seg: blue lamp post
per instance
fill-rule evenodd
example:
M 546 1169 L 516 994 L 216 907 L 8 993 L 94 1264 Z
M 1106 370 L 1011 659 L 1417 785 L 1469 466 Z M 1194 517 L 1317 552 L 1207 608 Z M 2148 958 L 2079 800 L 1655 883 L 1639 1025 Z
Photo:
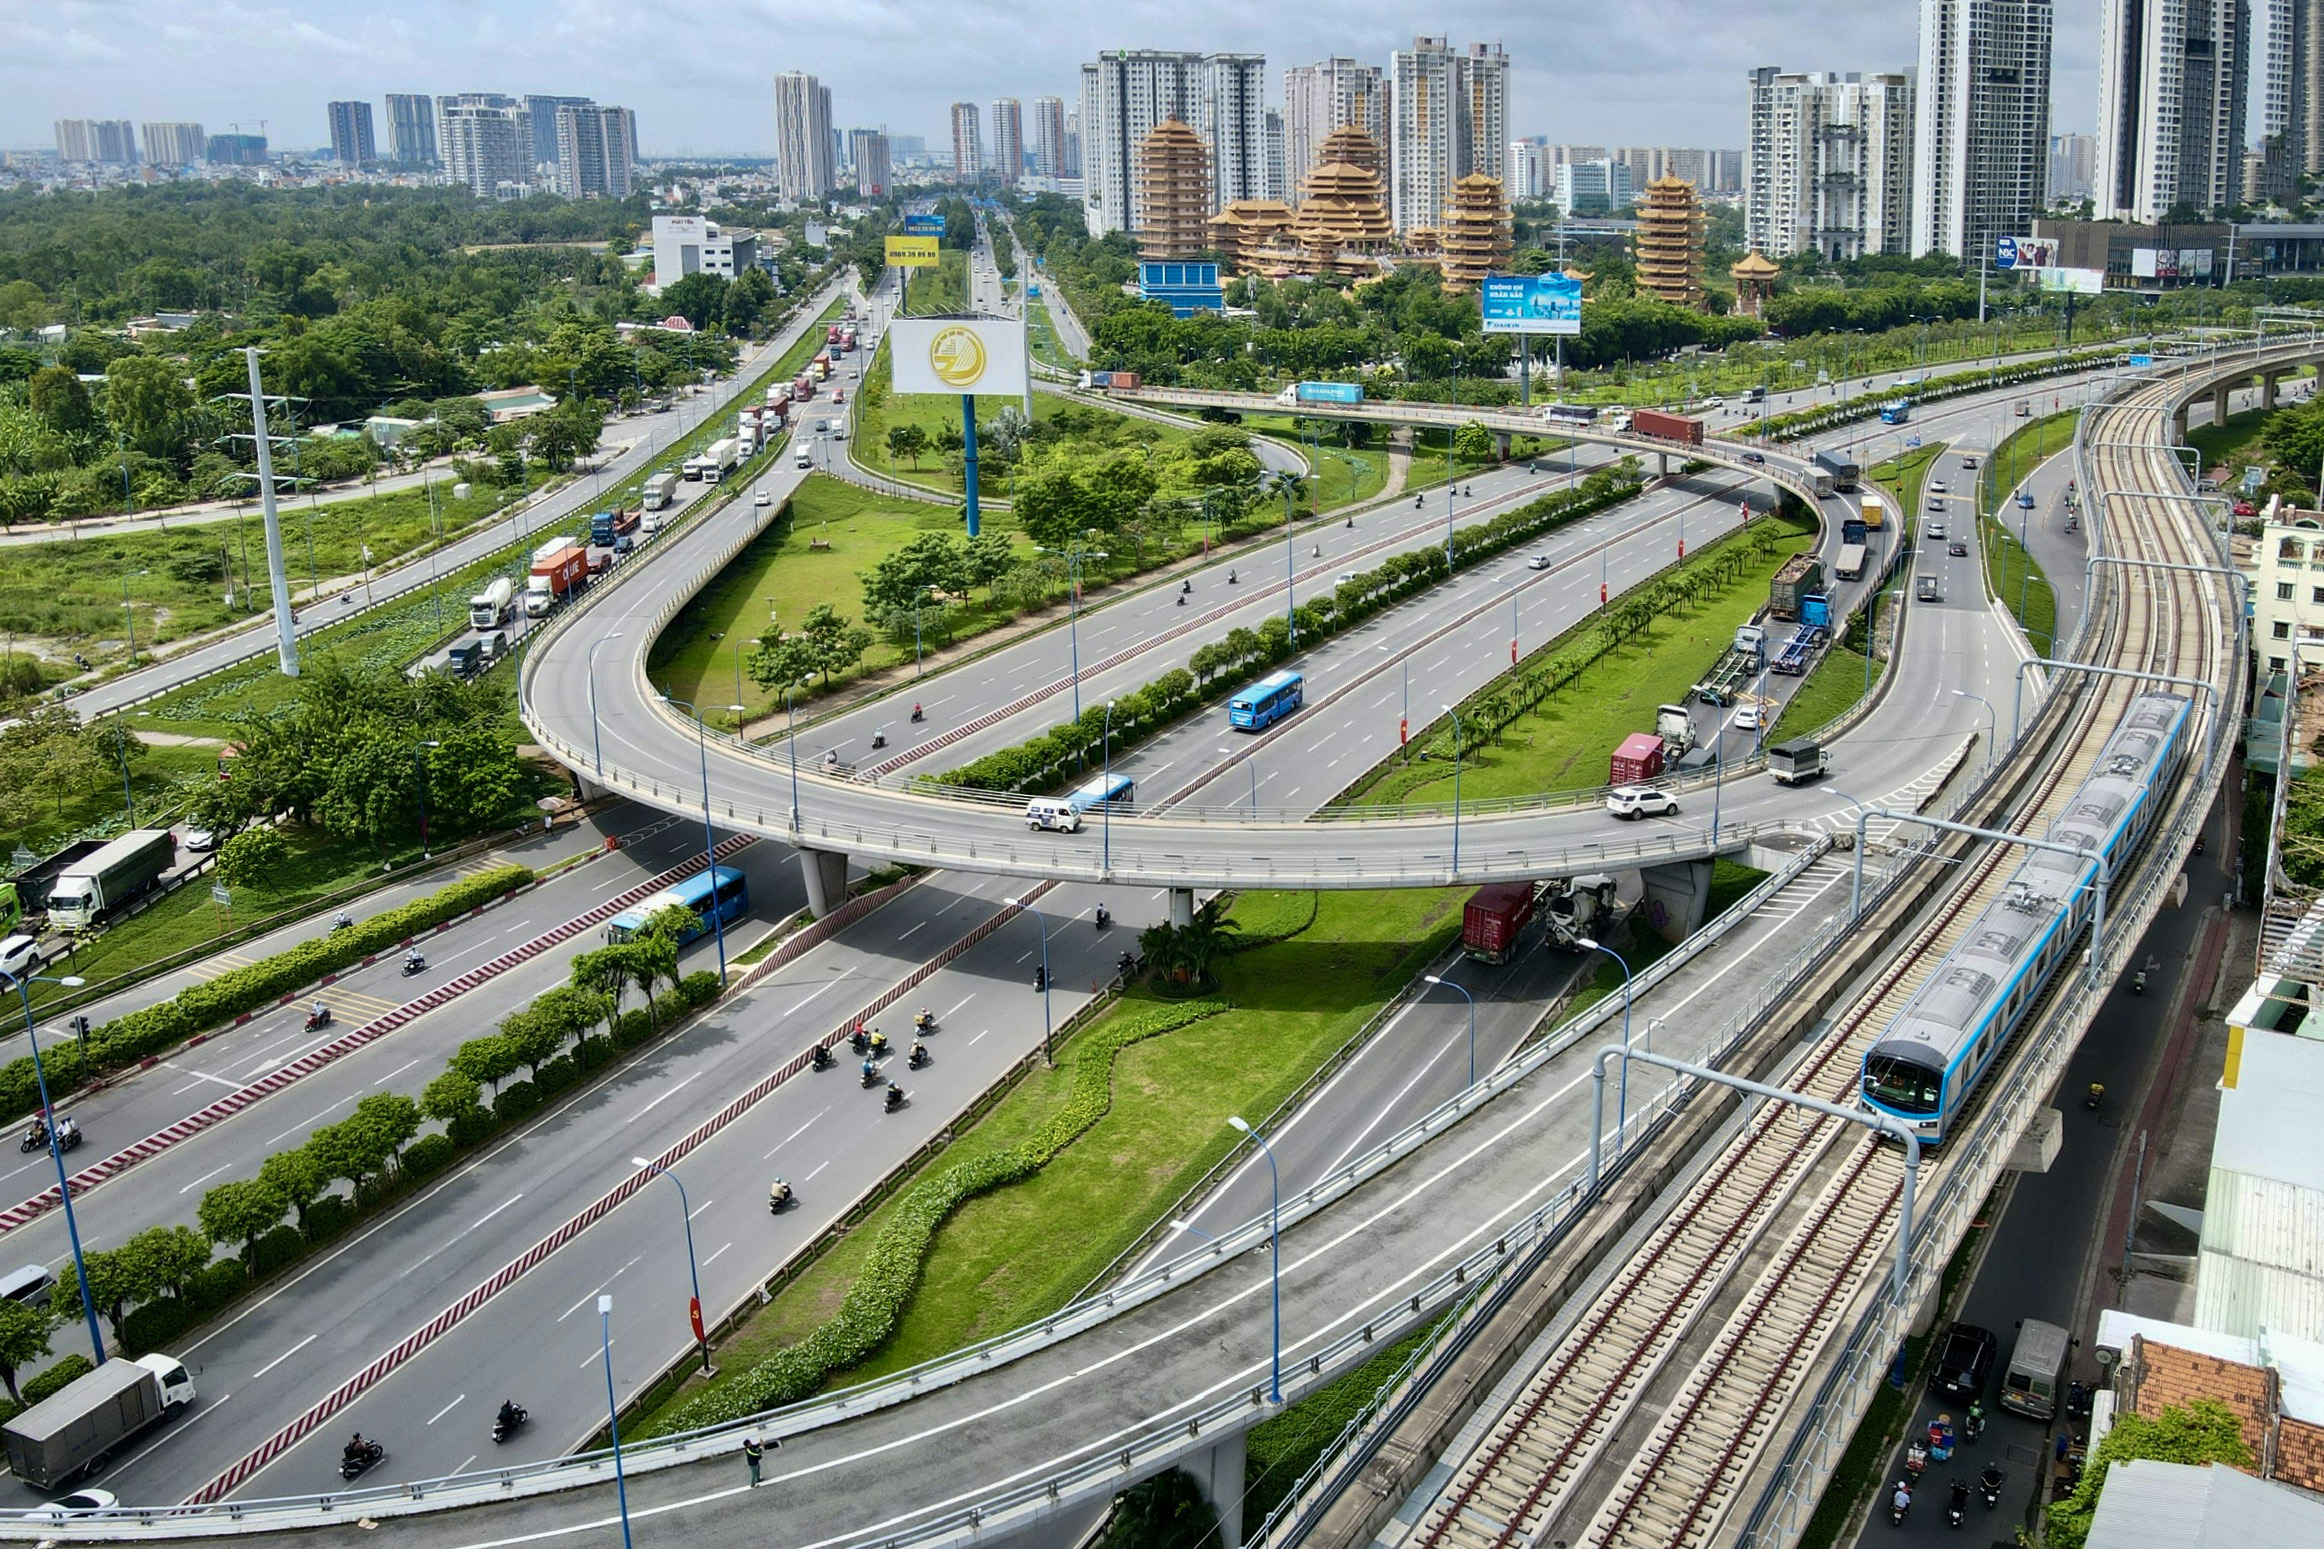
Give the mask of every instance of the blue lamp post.
M 610 1352 L 610 1319 L 612 1300 L 611 1295 L 601 1294 L 597 1300 L 601 1323 L 601 1344 L 608 1394 L 610 1432 L 617 1484 L 617 1501 L 621 1520 L 624 1549 L 633 1549 L 630 1523 L 626 1500 L 626 1476 L 619 1434 L 619 1411 Z
M 1578 938 L 1576 943 L 1582 950 L 1601 953 L 1613 959 L 1624 973 L 1622 1042 L 1626 1052 L 1631 1042 L 1631 1006 L 1634 980 L 1628 965 L 1622 955 L 1590 938 Z M 1620 1156 L 1626 1137 L 1626 1098 L 1628 1061 L 1626 1057 L 1622 1064 L 1618 1097 L 1616 1151 Z
M 683 709 L 697 722 L 699 752 L 704 795 L 705 843 L 705 864 L 710 883 L 710 907 L 716 939 L 719 979 L 723 984 L 728 970 L 723 933 L 723 903 L 719 895 L 710 791 L 708 782 L 705 723 L 695 706 L 664 694 L 664 701 Z M 738 704 L 728 707 L 740 716 L 745 712 L 745 706 Z
M 690 1321 L 695 1331 L 703 1370 L 706 1375 L 711 1372 L 711 1362 L 701 1320 L 701 1300 L 698 1267 L 692 1234 L 690 1202 L 682 1181 L 665 1166 L 643 1157 L 632 1157 L 632 1165 L 668 1179 L 679 1191 L 691 1284 L 692 1300 L 690 1308 Z
M 1468 1086 L 1473 1087 L 1476 1081 L 1475 1058 L 1475 1004 L 1473 995 L 1466 987 L 1437 975 L 1427 975 L 1424 981 L 1430 984 L 1453 989 L 1460 993 L 1468 1003 Z
M 601 739 L 594 676 L 594 657 L 597 649 L 610 641 L 621 639 L 623 634 L 618 631 L 592 640 L 586 658 L 586 667 L 593 746 L 593 763 L 595 772 L 601 779 L 603 774 Z
M 1460 813 L 1461 803 L 1461 767 L 1463 760 L 1462 734 L 1457 708 L 1448 704 L 1443 707 L 1452 720 L 1456 739 L 1455 764 L 1455 787 L 1453 811 L 1452 857 L 1451 862 L 1453 875 L 1457 878 L 1459 867 Z
M 1270 1169 L 1271 1203 L 1270 1213 L 1271 1285 L 1271 1368 L 1269 1401 L 1278 1406 L 1283 1402 L 1280 1386 L 1281 1358 L 1280 1275 L 1280 1197 L 1279 1174 L 1271 1147 L 1263 1135 L 1239 1116 L 1229 1116 L 1229 1125 L 1257 1142 L 1266 1158 Z
M 1042 963 L 1041 982 L 1044 1012 L 1044 1059 L 1047 1064 L 1054 1065 L 1052 1008 L 1051 993 L 1053 976 L 1050 971 L 1048 939 L 1045 914 L 1027 898 L 1010 898 L 1003 901 L 1009 906 L 1021 908 L 1033 914 L 1040 926 Z
M 29 982 L 47 982 L 68 988 L 77 988 L 85 982 L 80 976 L 51 977 L 36 975 L 19 976 L 0 970 L 0 975 L 16 986 L 24 1012 L 29 1049 L 34 1063 L 41 1104 L 40 1110 L 59 1187 L 82 1305 L 96 1365 L 102 1366 L 107 1359 L 89 1286 L 84 1254 L 78 1231 L 71 1190 L 56 1133 L 56 1118 L 46 1082 L 29 995 Z

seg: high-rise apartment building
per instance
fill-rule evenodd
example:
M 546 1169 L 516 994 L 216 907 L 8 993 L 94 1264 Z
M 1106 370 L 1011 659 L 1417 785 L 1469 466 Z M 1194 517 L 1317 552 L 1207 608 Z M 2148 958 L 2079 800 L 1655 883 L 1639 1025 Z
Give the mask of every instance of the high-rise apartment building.
M 242 133 L 211 134 L 206 141 L 204 159 L 214 166 L 265 166 L 270 159 L 267 136 Z
M 186 165 L 205 160 L 207 139 L 202 124 L 181 122 L 155 122 L 142 124 L 140 132 L 144 158 L 148 165 L 164 167 Z
M 1912 254 L 1951 253 L 1974 267 L 1991 254 L 1996 236 L 2027 234 L 2046 201 L 2053 10 L 2051 0 L 1921 0 L 1915 123 Z
M 2237 202 L 2241 194 L 2250 26 L 2247 0 L 2104 0 L 2100 21 L 2100 64 L 2095 215 L 2154 224 L 2180 204 L 2208 214 Z
M 1083 142 L 1082 116 L 1078 108 L 1067 110 L 1063 157 L 1063 176 L 1077 180 L 1083 176 L 1082 146 Z
M 1475 44 L 1463 55 L 1441 37 L 1418 37 L 1411 48 L 1393 52 L 1389 74 L 1389 182 L 1393 220 L 1400 233 L 1437 225 L 1457 178 L 1475 173 L 1506 181 L 1509 60 L 1498 44 Z
M 1911 243 L 1912 81 L 1902 73 L 1787 72 L 1762 66 L 1749 74 L 1749 147 L 1746 179 L 1745 246 L 1775 259 L 1813 250 L 1836 262 L 1872 253 L 1904 253 Z M 1667 158 L 1669 175 L 1706 187 L 1702 168 L 1692 177 L 1679 164 L 1688 153 L 1672 151 Z
M 2258 154 L 2244 198 L 2255 203 L 2296 192 L 2299 177 L 2324 173 L 2324 0 L 2255 0 L 2252 48 L 2260 102 Z
M 1266 191 L 1262 197 L 1288 205 L 1290 196 L 1287 160 L 1285 119 L 1281 112 L 1269 108 L 1264 114 L 1264 140 L 1262 158 Z
M 776 154 L 778 191 L 783 198 L 797 202 L 818 201 L 831 191 L 835 181 L 832 163 L 830 95 L 812 74 L 793 71 L 775 75 Z
M 1013 185 L 1025 173 L 1024 146 L 1025 142 L 1022 104 L 1018 98 L 998 98 L 992 104 L 993 133 L 990 151 L 991 163 L 1004 187 Z
M 626 108 L 592 104 L 559 106 L 556 110 L 556 188 L 566 199 L 625 198 L 632 192 L 634 171 L 631 152 L 634 141 L 634 115 Z
M 1335 57 L 1315 64 L 1291 67 L 1285 73 L 1283 108 L 1286 174 L 1292 189 L 1299 189 L 1318 161 L 1318 152 L 1325 139 L 1337 128 L 1350 125 L 1363 131 L 1375 144 L 1388 145 L 1387 91 L 1381 67 L 1349 58 Z
M 367 100 L 328 102 L 326 111 L 333 160 L 344 166 L 363 167 L 375 164 L 377 160 L 371 103 Z
M 1031 143 L 1033 172 L 1038 177 L 1054 179 L 1066 177 L 1066 112 L 1063 100 L 1055 95 L 1035 98 L 1032 107 Z
M 952 174 L 955 182 L 973 184 L 979 181 L 983 170 L 981 131 L 981 111 L 976 103 L 963 101 L 951 105 Z
M 128 120 L 67 119 L 55 122 L 55 137 L 59 159 L 67 163 L 90 164 L 132 164 L 138 159 L 134 125 Z
M 584 107 L 592 105 L 592 99 L 582 96 L 564 96 L 527 94 L 522 99 L 531 142 L 531 157 L 536 167 L 554 167 L 558 161 L 557 112 L 564 107 Z
M 409 168 L 432 168 L 439 162 L 436 132 L 436 109 L 433 97 L 425 94 L 388 93 L 386 99 L 390 153 L 395 164 Z
M 857 141 L 852 161 L 856 190 L 861 197 L 879 197 L 884 194 L 891 180 L 890 142 L 885 134 L 870 131 Z
M 1637 194 L 1629 164 L 1608 157 L 1591 161 L 1568 161 L 1557 166 L 1549 194 L 1564 216 L 1602 215 L 1632 205 Z
M 2065 134 L 2051 136 L 2048 177 L 2048 193 L 2053 204 L 2062 201 L 2076 201 L 2093 197 L 2096 160 L 2096 138 L 2087 134 Z
M 1093 233 L 1136 229 L 1136 149 L 1153 129 L 1174 115 L 1192 127 L 1206 147 L 1214 213 L 1236 199 L 1266 197 L 1265 73 L 1263 56 L 1115 49 L 1082 68 L 1082 173 L 1087 220 Z
M 490 199 L 519 194 L 529 189 L 534 172 L 532 126 L 523 106 L 516 99 L 496 93 L 468 93 L 440 97 L 437 101 L 437 142 L 442 165 L 453 183 L 466 184 L 477 198 Z

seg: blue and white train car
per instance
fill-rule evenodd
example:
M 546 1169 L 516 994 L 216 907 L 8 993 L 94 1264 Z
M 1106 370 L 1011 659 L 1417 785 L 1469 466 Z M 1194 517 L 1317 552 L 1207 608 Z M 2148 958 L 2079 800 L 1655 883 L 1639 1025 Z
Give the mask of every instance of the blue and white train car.
M 2191 701 L 2183 695 L 2151 693 L 2136 697 L 2067 808 L 2043 837 L 2085 851 L 2080 857 L 2049 850 L 2027 850 L 2000 897 L 1984 909 L 1865 1054 L 1860 1096 L 1865 1106 L 1908 1122 L 1924 1146 L 1944 1140 L 1985 1074 L 2064 961 L 2095 908 L 2100 854 L 2117 869 L 2136 851 L 2167 799 L 2184 759 Z

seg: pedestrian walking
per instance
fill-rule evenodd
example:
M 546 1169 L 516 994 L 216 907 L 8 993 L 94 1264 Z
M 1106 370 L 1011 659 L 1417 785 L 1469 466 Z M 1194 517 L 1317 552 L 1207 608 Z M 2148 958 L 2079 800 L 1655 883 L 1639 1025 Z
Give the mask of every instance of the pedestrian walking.
M 763 1457 L 763 1450 L 760 1441 L 755 1437 L 746 1438 L 743 1447 L 743 1455 L 747 1466 L 750 1486 L 756 1487 L 760 1483 Z

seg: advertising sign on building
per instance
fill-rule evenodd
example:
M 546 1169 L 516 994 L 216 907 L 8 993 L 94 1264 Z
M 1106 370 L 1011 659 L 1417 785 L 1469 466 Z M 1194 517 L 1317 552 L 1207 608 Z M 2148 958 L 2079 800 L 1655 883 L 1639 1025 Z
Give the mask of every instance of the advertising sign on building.
M 2056 261 L 2056 245 L 2055 240 L 2001 236 L 1996 239 L 1995 263 L 1997 268 L 2004 270 L 2034 270 L 2053 266 Z
M 903 218 L 903 231 L 906 236 L 941 238 L 945 230 L 946 220 L 942 214 L 936 213 L 906 214 Z
M 900 236 L 889 235 L 884 239 L 885 261 L 891 267 L 911 268 L 932 267 L 938 264 L 938 242 L 932 237 Z
M 898 318 L 891 321 L 889 334 L 893 357 L 893 387 L 897 393 L 957 396 L 965 394 L 1019 397 L 1028 391 L 1025 332 L 1022 319 Z
M 2104 270 L 2061 266 L 2037 270 L 2039 288 L 2046 292 L 2068 292 L 2076 294 L 2097 295 L 2103 292 Z
M 1483 332 L 1490 334 L 1573 335 L 1581 331 L 1581 281 L 1557 273 L 1531 276 L 1485 276 L 1480 289 Z
M 2179 273 L 2183 277 L 2208 278 L 2212 272 L 2214 254 L 2210 248 L 2179 249 Z

